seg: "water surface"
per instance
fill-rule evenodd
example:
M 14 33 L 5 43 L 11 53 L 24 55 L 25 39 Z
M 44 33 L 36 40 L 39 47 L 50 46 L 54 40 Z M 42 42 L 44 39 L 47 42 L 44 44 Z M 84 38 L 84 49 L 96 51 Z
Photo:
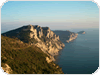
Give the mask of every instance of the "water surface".
M 56 60 L 58 60 L 54 63 L 56 63 L 61 67 L 62 67 L 63 72 L 66 74 L 66 73 L 69 74 L 91 74 L 93 73 L 98 69 L 99 65 L 99 30 L 97 29 L 93 29 L 95 30 L 91 29 L 87 30 L 89 29 L 85 30 L 86 34 L 79 34 L 77 38 L 77 39 L 72 42 L 68 43 L 63 43 L 65 44 L 65 48 L 62 50 L 60 52 L 59 56 L 57 56 Z

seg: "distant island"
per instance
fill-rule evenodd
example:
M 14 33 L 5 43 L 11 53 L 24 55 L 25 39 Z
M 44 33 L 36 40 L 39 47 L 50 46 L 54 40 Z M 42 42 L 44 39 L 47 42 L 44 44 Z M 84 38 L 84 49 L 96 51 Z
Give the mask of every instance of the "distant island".
M 78 34 L 86 34 L 86 32 L 85 31 L 82 31 L 78 32 Z

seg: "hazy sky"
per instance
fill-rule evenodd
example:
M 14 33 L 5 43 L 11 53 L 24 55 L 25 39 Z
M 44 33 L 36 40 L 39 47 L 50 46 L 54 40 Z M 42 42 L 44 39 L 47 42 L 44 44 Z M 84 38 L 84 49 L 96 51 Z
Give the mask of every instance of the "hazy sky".
M 13 29 L 14 28 L 16 28 L 21 27 L 21 26 L 30 24 L 34 25 L 47 26 L 51 28 L 52 29 L 67 29 L 65 30 L 69 29 L 84 28 L 98 28 L 99 26 L 99 10 L 98 5 L 91 1 L 9 1 L 3 5 L 1 9 L 1 30 L 2 32 Z

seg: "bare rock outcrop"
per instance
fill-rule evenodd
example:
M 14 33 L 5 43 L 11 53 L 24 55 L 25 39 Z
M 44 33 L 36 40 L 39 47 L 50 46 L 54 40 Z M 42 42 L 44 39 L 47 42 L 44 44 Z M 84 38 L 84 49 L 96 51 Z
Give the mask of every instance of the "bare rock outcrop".
M 5 72 L 9 74 L 13 73 L 12 72 L 12 71 L 11 67 L 7 64 L 6 63 L 4 67 L 1 68 L 5 71 L 3 72 Z
M 69 39 L 65 41 L 68 43 L 71 41 L 76 39 L 78 35 L 77 33 L 73 34 L 73 32 L 69 37 Z

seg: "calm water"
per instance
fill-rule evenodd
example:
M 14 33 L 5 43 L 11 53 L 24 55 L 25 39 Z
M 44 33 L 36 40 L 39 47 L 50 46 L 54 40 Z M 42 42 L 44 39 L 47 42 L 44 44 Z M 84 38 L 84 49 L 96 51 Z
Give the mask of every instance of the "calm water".
M 93 29 L 95 30 L 90 29 L 89 30 L 85 30 L 86 34 L 79 34 L 77 38 L 77 39 L 72 42 L 68 43 L 63 43 L 65 44 L 65 48 L 62 50 L 60 52 L 59 56 L 57 56 L 56 60 L 58 60 L 54 63 L 56 63 L 61 67 L 62 67 L 63 72 L 69 74 L 89 74 L 94 73 L 97 69 L 99 65 L 99 29 Z

